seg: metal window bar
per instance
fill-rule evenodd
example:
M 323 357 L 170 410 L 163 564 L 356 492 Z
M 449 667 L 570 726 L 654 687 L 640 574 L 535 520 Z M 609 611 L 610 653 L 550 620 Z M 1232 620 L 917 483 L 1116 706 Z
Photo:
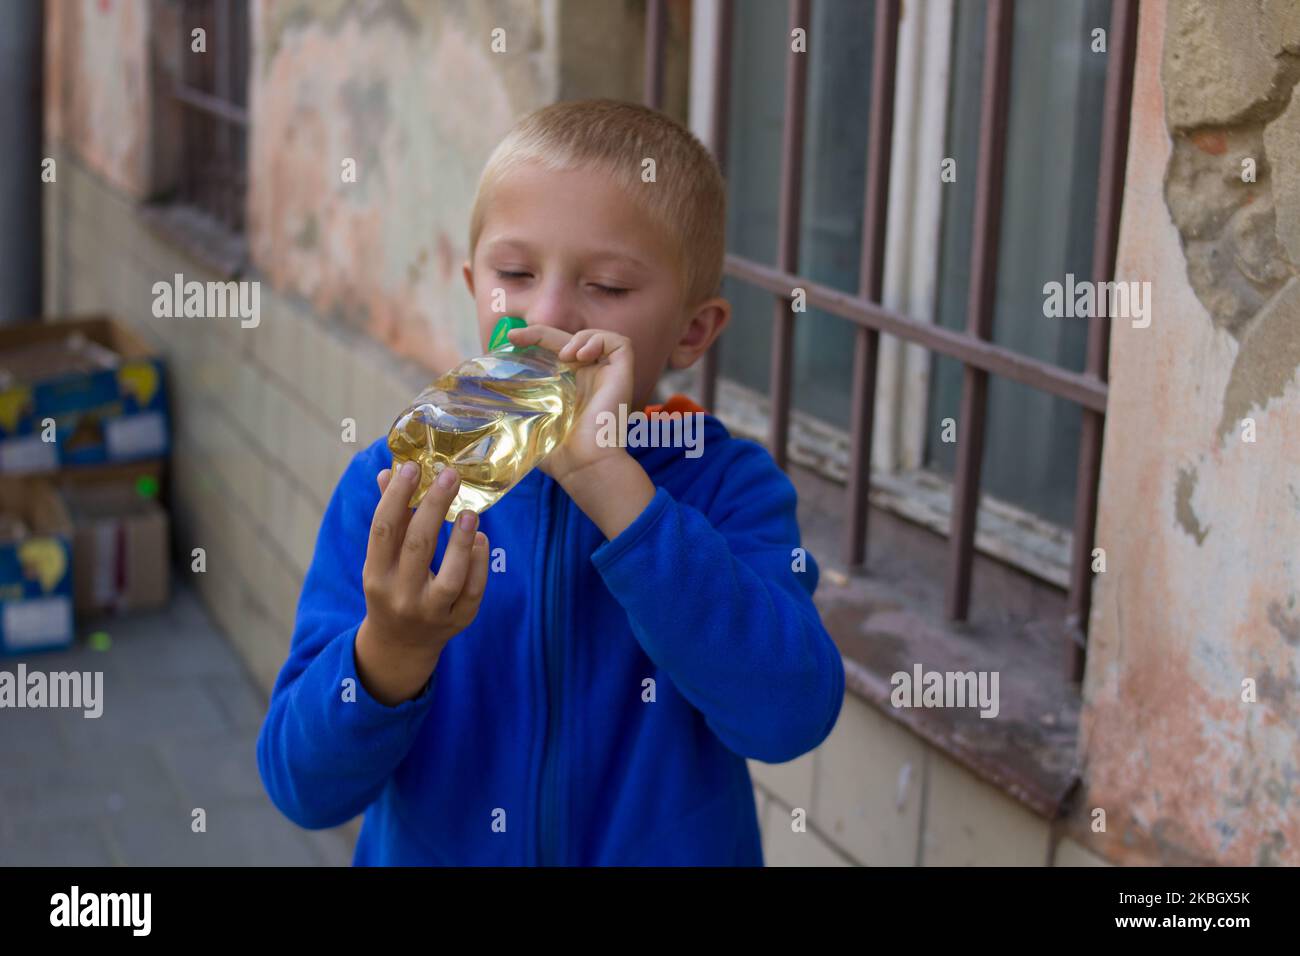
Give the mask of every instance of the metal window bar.
M 1107 400 L 1106 364 L 1109 331 L 1104 317 L 1091 319 L 1086 370 L 1080 374 L 1021 354 L 990 342 L 995 291 L 1008 110 L 1014 0 L 987 0 L 987 26 L 967 330 L 963 333 L 915 320 L 883 307 L 881 297 L 900 0 L 877 0 L 862 264 L 858 295 L 850 295 L 797 276 L 799 204 L 808 53 L 788 52 L 776 265 L 772 266 L 727 253 L 724 274 L 772 292 L 775 301 L 771 385 L 771 453 L 785 468 L 790 404 L 794 287 L 806 290 L 807 304 L 857 324 L 852 392 L 851 473 L 846 495 L 851 520 L 844 547 L 849 566 L 861 567 L 866 553 L 871 428 L 879 334 L 886 333 L 964 363 L 960 426 L 965 428 L 954 483 L 945 612 L 955 621 L 968 618 L 988 379 L 992 373 L 1074 402 L 1084 410 L 1070 582 L 1067 658 L 1072 679 L 1082 675 L 1083 643 L 1092 586 L 1090 569 L 1102 433 Z M 1096 280 L 1108 280 L 1113 272 L 1122 195 L 1134 61 L 1138 0 L 1114 0 L 1110 27 L 1111 51 L 1107 69 L 1093 271 Z M 719 0 L 717 41 L 713 61 L 712 150 L 725 171 L 732 1 Z M 658 108 L 662 98 L 663 0 L 649 0 L 648 15 L 660 24 L 647 27 L 646 103 Z M 706 407 L 712 407 L 716 391 L 716 344 L 705 361 L 703 389 Z M 789 0 L 789 28 L 807 27 L 811 0 Z
M 241 231 L 244 224 L 244 201 L 247 184 L 245 169 L 247 126 L 248 14 L 246 0 L 183 0 L 178 11 L 179 67 L 169 94 L 182 108 L 180 201 L 197 207 L 232 230 Z M 201 27 L 206 33 L 206 53 L 191 53 L 191 31 Z
M 1009 102 L 1014 0 L 989 0 L 987 17 L 974 216 L 966 333 L 977 340 L 991 340 L 995 300 Z M 977 510 L 986 418 L 988 371 L 968 364 L 964 368 L 958 424 L 957 460 L 953 488 L 946 609 L 949 619 L 965 620 L 968 616 Z
M 796 52 L 791 38 L 786 57 L 786 86 L 778 209 L 776 266 L 785 273 L 796 273 L 798 265 L 808 54 Z M 774 301 L 770 386 L 771 402 L 769 445 L 776 463 L 783 469 L 787 466 L 787 454 L 793 356 L 793 284 L 786 287 Z M 805 38 L 810 20 L 810 0 L 790 0 L 787 36 L 792 37 L 796 29 L 802 30 Z
M 730 36 L 733 22 L 733 0 L 717 0 L 717 26 L 712 57 L 710 148 L 721 169 L 726 170 L 728 105 L 730 92 L 731 52 Z M 667 34 L 667 6 L 665 0 L 647 0 L 644 82 L 644 98 L 646 105 L 660 111 L 663 105 L 664 57 Z M 721 341 L 715 341 L 703 358 L 701 389 L 704 408 L 715 408 Z
M 887 227 L 887 203 L 889 190 L 900 0 L 876 0 L 871 90 L 868 124 L 868 162 L 862 235 L 863 243 L 859 282 L 859 297 L 877 303 L 883 301 L 884 251 Z M 865 563 L 867 538 L 868 500 L 880 331 L 861 324 L 856 331 L 851 398 L 851 450 L 846 556 L 850 566 L 859 567 Z
M 710 147 L 719 166 L 725 173 L 728 155 L 728 107 L 730 100 L 731 70 L 731 37 L 734 19 L 733 0 L 718 0 L 717 19 L 712 56 L 713 79 L 711 92 Z M 706 353 L 703 360 L 701 398 L 705 408 L 716 408 L 717 389 L 720 361 L 721 338 L 718 338 Z
M 666 0 L 648 0 L 647 9 L 644 74 L 643 82 L 646 105 L 655 110 L 662 110 L 663 102 L 663 82 L 667 24 Z

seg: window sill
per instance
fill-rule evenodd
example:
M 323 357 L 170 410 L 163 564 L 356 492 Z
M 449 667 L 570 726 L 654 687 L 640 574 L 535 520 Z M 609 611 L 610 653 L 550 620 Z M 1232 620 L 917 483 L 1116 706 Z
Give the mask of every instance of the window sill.
M 804 545 L 817 559 L 823 573 L 814 601 L 843 656 L 848 689 L 996 788 L 1049 822 L 1062 815 L 1079 776 L 1076 757 L 1080 704 L 1079 689 L 1066 678 L 1064 625 L 1066 598 L 1061 591 L 977 553 L 971 619 L 961 624 L 943 619 L 947 542 L 943 537 L 875 506 L 870 509 L 868 573 L 849 573 L 843 563 L 843 487 L 805 467 L 793 466 L 788 471 L 799 493 L 799 519 Z M 895 707 L 891 702 L 891 676 L 901 671 L 911 676 L 917 664 L 926 672 L 997 672 L 999 714 L 984 719 L 978 707 Z
M 237 278 L 247 268 L 247 246 L 244 236 L 195 208 L 179 204 L 151 204 L 140 206 L 141 219 L 148 229 L 163 240 L 177 247 L 217 279 L 225 280 Z
M 983 493 L 977 512 L 975 550 L 1063 590 L 1068 589 L 1072 532 Z M 951 523 L 952 485 L 949 479 L 924 469 L 888 473 L 873 468 L 869 495 L 870 503 L 945 536 Z M 844 431 L 792 408 L 789 447 L 789 460 L 844 484 L 849 480 L 850 436 Z M 766 444 L 770 403 L 765 395 L 723 378 L 718 382 L 718 414 L 733 434 Z M 694 372 L 674 372 L 664 377 L 664 390 L 699 394 Z

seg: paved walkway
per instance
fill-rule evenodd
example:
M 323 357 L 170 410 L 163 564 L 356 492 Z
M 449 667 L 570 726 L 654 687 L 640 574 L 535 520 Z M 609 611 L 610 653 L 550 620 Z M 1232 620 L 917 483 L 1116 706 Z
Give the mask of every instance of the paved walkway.
M 29 671 L 103 671 L 103 716 L 87 720 L 81 710 L 0 708 L 0 865 L 349 865 L 356 827 L 306 832 L 285 819 L 269 801 L 257 771 L 255 745 L 266 703 L 233 650 L 216 629 L 192 590 L 178 587 L 171 604 L 161 611 L 109 619 L 81 631 L 74 650 L 22 657 Z M 108 631 L 112 646 L 102 651 L 90 649 L 84 635 L 97 627 Z M 206 833 L 191 830 L 194 808 L 206 810 Z M 0 658 L 0 670 L 16 671 L 19 658 Z

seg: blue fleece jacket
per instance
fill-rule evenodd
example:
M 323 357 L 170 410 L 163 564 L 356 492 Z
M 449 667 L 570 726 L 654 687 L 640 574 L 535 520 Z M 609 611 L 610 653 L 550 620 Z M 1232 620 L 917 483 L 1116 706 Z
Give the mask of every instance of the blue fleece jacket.
M 299 603 L 289 658 L 278 676 L 258 742 L 258 766 L 270 797 L 286 816 L 307 829 L 334 827 L 364 812 L 354 865 L 762 865 L 762 852 L 747 759 L 788 762 L 820 744 L 837 720 L 845 689 L 842 660 L 811 602 L 819 571 L 810 556 L 800 569 L 795 489 L 761 445 L 732 437 L 715 418 L 706 415 L 702 456 L 689 459 L 681 448 L 629 448 L 657 487 L 653 500 L 628 528 L 610 542 L 550 478 L 535 470 L 481 517 L 481 529 L 490 537 L 493 567 L 477 619 L 445 647 L 431 679 L 418 697 L 390 708 L 371 698 L 357 676 L 353 642 L 365 612 L 361 573 L 378 492 L 375 477 L 392 459 L 382 438 L 353 458 L 328 504 Z M 450 525 L 444 524 L 432 568 L 440 563 Z

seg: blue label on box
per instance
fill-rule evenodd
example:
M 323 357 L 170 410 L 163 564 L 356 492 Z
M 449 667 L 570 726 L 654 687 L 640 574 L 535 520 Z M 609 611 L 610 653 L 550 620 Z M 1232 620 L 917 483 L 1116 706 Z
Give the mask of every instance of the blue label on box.
M 74 638 L 71 550 L 70 542 L 63 537 L 52 535 L 36 535 L 11 544 L 0 545 L 0 653 L 11 654 L 69 646 Z
M 162 363 L 157 358 L 124 360 L 116 369 L 70 374 L 29 386 L 17 386 L 0 393 L 0 472 L 17 473 L 50 470 L 34 441 L 53 442 L 57 449 L 55 466 L 125 462 L 166 455 L 169 430 Z

